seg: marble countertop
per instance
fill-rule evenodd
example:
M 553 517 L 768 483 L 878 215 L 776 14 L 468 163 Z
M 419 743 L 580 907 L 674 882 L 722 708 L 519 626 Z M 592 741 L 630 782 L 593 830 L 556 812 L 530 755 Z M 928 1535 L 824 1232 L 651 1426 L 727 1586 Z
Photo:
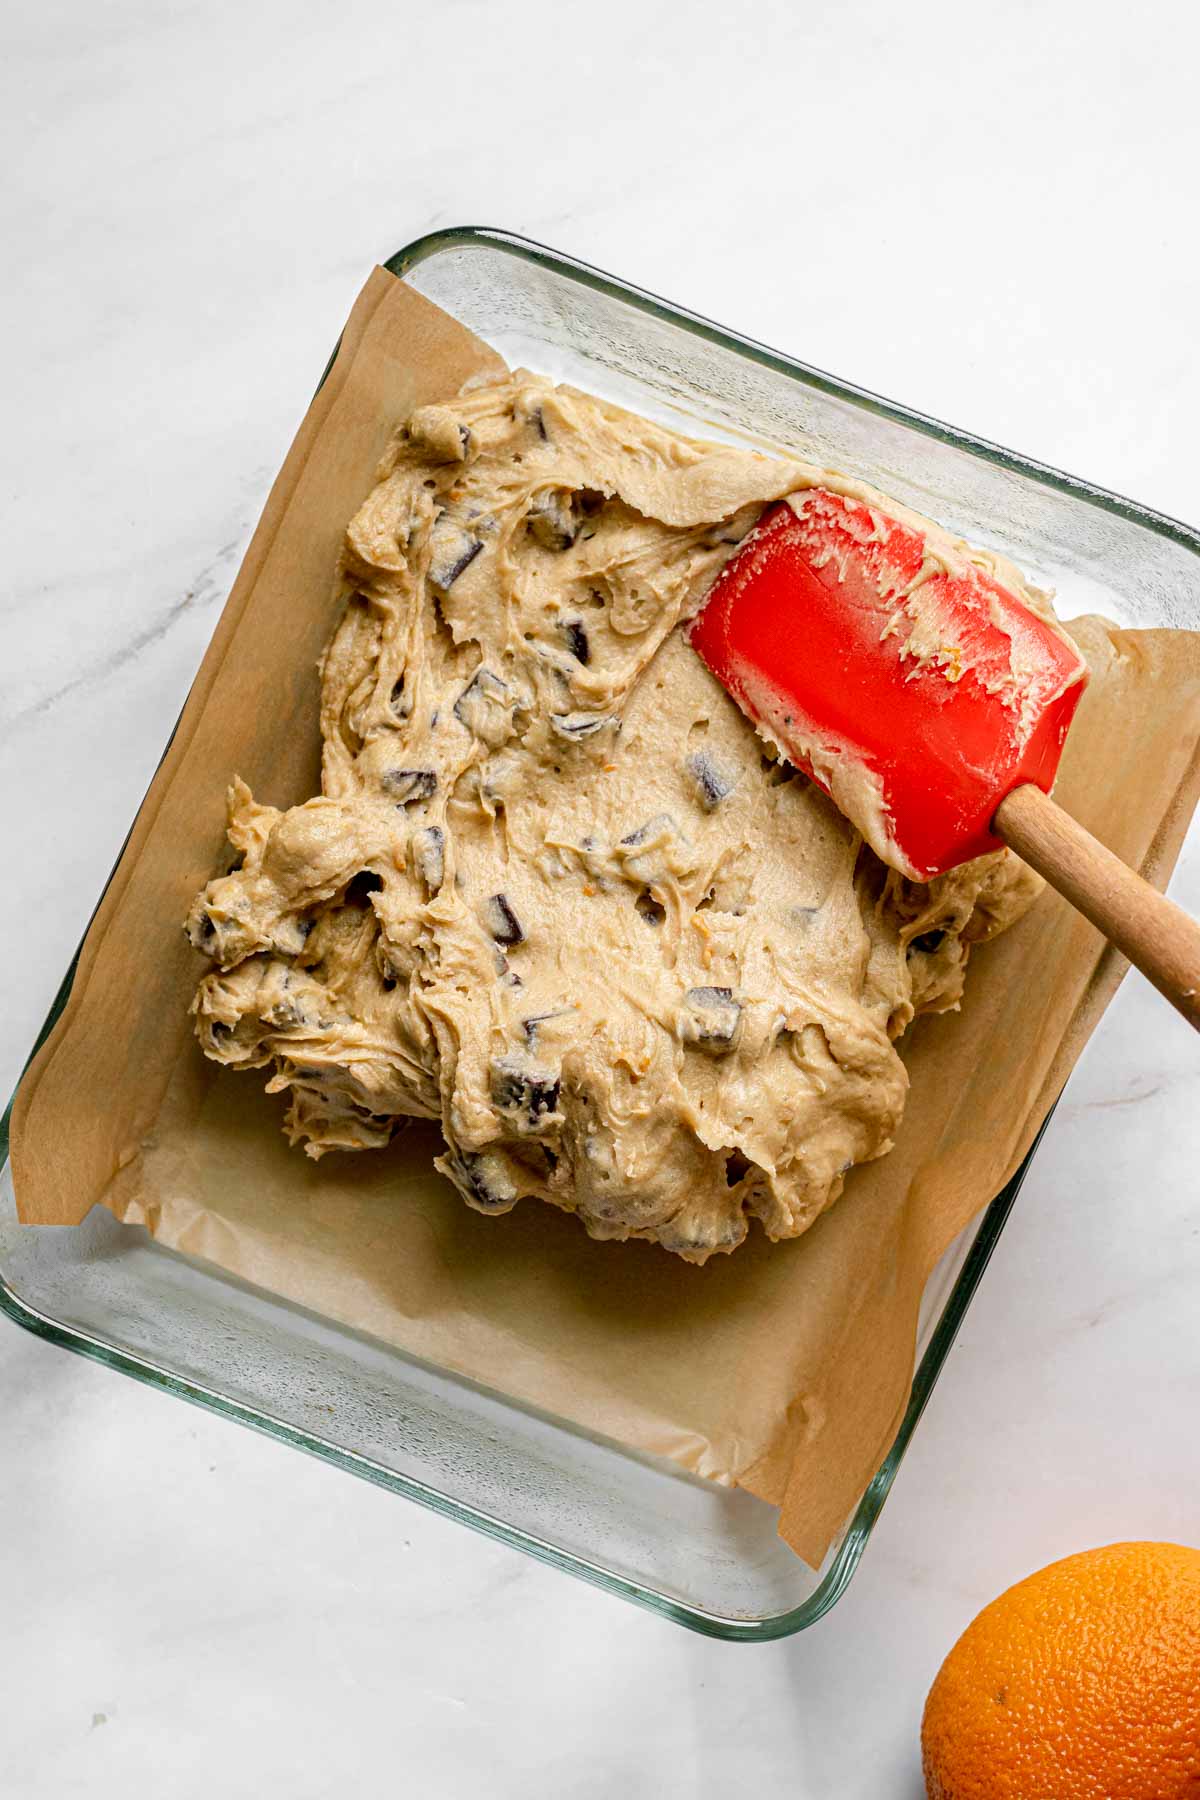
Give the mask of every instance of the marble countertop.
M 374 1 L 157 7 L 48 2 L 5 17 L 2 94 L 8 427 L 0 443 L 6 554 L 0 601 L 0 797 L 5 837 L 0 1091 L 9 1092 L 180 706 L 266 492 L 338 328 L 371 262 L 439 224 L 493 222 L 553 244 L 860 383 L 1194 521 L 1198 261 L 1190 184 L 1200 140 L 1191 87 L 1200 23 L 1173 7 L 1169 57 L 1150 19 L 1097 30 L 1095 6 L 1071 1 L 1036 11 L 1014 7 L 1009 30 L 938 0 L 913 15 L 855 0 L 836 9 L 692 7 L 685 41 L 670 11 L 447 1 L 431 15 Z M 0 1321 L 0 1549 L 5 1800 L 130 1795 L 320 1800 L 402 1778 L 406 1793 L 435 1796 L 772 1795 L 917 1800 L 919 1709 L 941 1656 L 981 1603 L 1057 1554 L 1122 1537 L 1196 1538 L 1200 1361 L 1200 1058 L 1189 1030 L 1136 979 L 1128 980 L 1076 1071 L 854 1582 L 827 1620 L 794 1640 L 749 1649 L 701 1640 L 289 1450 L 55 1350 Z M 1194 831 L 1172 891 L 1200 911 L 1200 841 Z

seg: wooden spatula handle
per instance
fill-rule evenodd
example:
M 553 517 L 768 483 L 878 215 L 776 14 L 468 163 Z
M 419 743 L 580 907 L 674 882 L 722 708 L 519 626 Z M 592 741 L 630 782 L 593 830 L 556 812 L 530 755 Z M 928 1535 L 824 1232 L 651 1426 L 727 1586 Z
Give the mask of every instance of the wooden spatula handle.
M 1109 939 L 1196 1028 L 1200 1031 L 1200 924 L 1148 884 L 1037 787 L 1024 784 L 1003 800 L 995 815 L 994 830 L 1027 862 Z

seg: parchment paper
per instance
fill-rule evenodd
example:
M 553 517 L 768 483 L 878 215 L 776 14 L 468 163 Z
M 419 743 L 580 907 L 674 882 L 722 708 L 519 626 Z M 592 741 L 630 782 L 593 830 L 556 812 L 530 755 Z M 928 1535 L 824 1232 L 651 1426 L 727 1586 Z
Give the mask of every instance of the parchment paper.
M 393 423 L 418 403 L 451 395 L 468 375 L 499 362 L 478 340 L 387 273 L 376 269 L 356 304 L 330 377 L 312 404 L 276 483 L 163 765 L 85 944 L 69 1006 L 23 1082 L 13 1120 L 12 1155 L 19 1216 L 28 1223 L 76 1224 L 96 1202 L 250 1281 L 583 1426 L 780 1504 L 782 1536 L 815 1565 L 886 1452 L 908 1398 L 920 1291 L 939 1254 L 1018 1166 L 1124 968 L 1082 918 L 1049 892 L 1011 933 L 974 953 L 962 1012 L 919 1021 L 903 1043 L 912 1089 L 895 1151 L 851 1175 L 843 1199 L 800 1241 L 771 1247 L 756 1233 L 738 1253 L 696 1269 L 647 1244 L 593 1244 L 575 1221 L 533 1201 L 500 1220 L 471 1213 L 431 1169 L 437 1134 L 414 1124 L 385 1152 L 331 1155 L 316 1165 L 286 1146 L 260 1076 L 219 1071 L 200 1054 L 186 1010 L 202 966 L 179 929 L 189 900 L 224 855 L 224 787 L 236 770 L 262 799 L 285 807 L 318 790 L 317 656 L 333 624 L 331 589 L 343 529 L 366 492 Z M 1089 620 L 1073 626 L 1094 673 L 1070 737 L 1057 792 L 1064 805 L 1153 881 L 1166 882 L 1200 787 L 1200 632 L 1125 632 Z

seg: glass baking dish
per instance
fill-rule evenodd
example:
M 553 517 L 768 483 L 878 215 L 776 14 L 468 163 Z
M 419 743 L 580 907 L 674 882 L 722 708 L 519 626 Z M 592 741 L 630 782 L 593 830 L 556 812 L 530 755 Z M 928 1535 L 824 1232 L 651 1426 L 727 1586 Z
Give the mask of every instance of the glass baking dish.
M 804 1629 L 835 1603 L 851 1576 L 1033 1155 L 942 1259 L 923 1295 L 912 1398 L 892 1448 L 818 1570 L 811 1570 L 778 1540 L 774 1508 L 531 1410 L 155 1243 L 142 1228 L 121 1225 L 100 1206 L 76 1229 L 19 1226 L 16 1220 L 5 1114 L 0 1123 L 0 1308 L 41 1336 L 282 1439 L 694 1629 L 735 1641 L 767 1640 Z M 1200 626 L 1200 537 L 1183 525 L 842 383 L 541 247 L 492 230 L 460 229 L 419 238 L 385 265 L 496 347 L 508 361 L 571 382 L 692 433 L 784 449 L 855 471 L 979 543 L 1004 547 L 1041 583 L 1057 588 L 1066 615 L 1092 609 L 1126 625 Z M 38 1041 L 50 1031 L 71 989 L 72 963 Z

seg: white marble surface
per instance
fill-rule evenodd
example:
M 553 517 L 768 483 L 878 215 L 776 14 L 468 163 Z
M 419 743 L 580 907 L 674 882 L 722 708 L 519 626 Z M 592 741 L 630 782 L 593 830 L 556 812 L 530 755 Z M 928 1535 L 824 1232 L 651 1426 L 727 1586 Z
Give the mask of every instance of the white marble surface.
M 371 261 L 434 225 L 485 221 L 527 232 L 884 392 L 1195 521 L 1199 279 L 1191 179 L 1200 145 L 1192 82 L 1200 41 L 1194 9 L 1091 1 L 971 11 L 951 4 L 659 8 L 536 4 L 86 4 L 45 1 L 4 13 L 0 59 L 7 425 L 0 442 L 5 563 L 0 602 L 0 795 L 5 843 L 0 1089 L 7 1093 L 154 767 L 267 488 L 348 305 Z M 0 1786 L 8 1800 L 151 1794 L 323 1800 L 396 1782 L 420 1796 L 717 1796 L 753 1783 L 765 1795 L 916 1800 L 918 1712 L 939 1658 L 976 1608 L 1012 1579 L 1066 1550 L 1127 1536 L 1197 1538 L 1200 1231 L 1200 1058 L 1183 1024 L 1131 979 L 1080 1065 L 850 1592 L 825 1622 L 796 1640 L 755 1649 L 704 1642 L 276 1445 L 53 1350 L 0 1321 Z M 1200 853 L 1194 837 L 1174 891 L 1200 909 Z

